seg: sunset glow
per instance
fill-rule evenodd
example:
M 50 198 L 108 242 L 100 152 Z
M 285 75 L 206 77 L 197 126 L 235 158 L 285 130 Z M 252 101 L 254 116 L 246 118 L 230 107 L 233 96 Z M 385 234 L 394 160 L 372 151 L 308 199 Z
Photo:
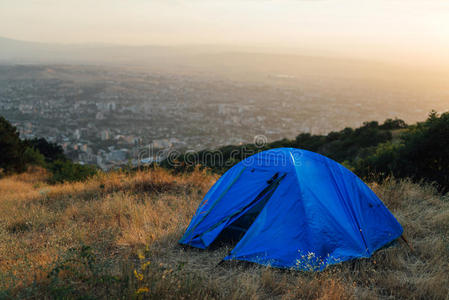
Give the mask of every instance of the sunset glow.
M 225 1 L 209 0 L 156 0 L 152 1 L 134 0 L 130 1 L 104 0 L 95 1 L 77 0 L 58 1 L 54 0 L 2 0 L 0 4 L 0 36 L 24 40 L 58 43 L 104 43 L 138 45 L 156 44 L 161 45 L 209 44 L 245 47 L 287 52 L 297 52 L 321 54 L 341 54 L 353 57 L 368 57 L 405 62 L 415 60 L 438 65 L 449 62 L 449 2 L 441 0 L 422 1 L 380 0 L 376 1 L 344 0 L 339 1 L 323 0 L 229 0 Z

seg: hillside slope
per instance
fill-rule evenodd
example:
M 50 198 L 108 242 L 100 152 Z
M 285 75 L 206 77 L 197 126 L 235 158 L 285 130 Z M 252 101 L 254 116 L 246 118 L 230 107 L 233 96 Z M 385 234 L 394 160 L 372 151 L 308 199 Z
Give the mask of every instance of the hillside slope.
M 400 221 L 413 248 L 413 252 L 401 241 L 377 252 L 371 259 L 356 260 L 331 267 L 320 273 L 308 273 L 280 270 L 238 263 L 216 266 L 230 249 L 202 251 L 180 247 L 177 243 L 202 197 L 218 176 L 197 170 L 189 174 L 173 175 L 164 169 L 155 169 L 129 174 L 122 172 L 101 174 L 83 183 L 71 183 L 48 185 L 45 180 L 48 175 L 41 168 L 0 180 L 0 298 L 51 298 L 55 297 L 74 298 L 84 297 L 103 298 L 217 298 L 252 299 L 279 298 L 332 299 L 355 298 L 404 298 L 449 299 L 449 199 L 436 192 L 432 186 L 420 186 L 406 181 L 388 180 L 372 187 Z

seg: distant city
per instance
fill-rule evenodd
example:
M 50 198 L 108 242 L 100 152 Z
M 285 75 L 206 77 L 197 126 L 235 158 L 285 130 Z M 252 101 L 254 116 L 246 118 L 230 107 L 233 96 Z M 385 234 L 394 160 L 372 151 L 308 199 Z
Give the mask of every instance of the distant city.
M 264 135 L 271 141 L 283 138 L 292 138 L 303 132 L 318 134 L 360 125 L 365 121 L 399 117 L 409 122 L 423 120 L 431 109 L 445 110 L 441 100 L 446 94 L 406 94 L 400 89 L 353 84 L 348 80 L 344 82 L 327 79 L 305 82 L 287 74 L 269 74 L 262 82 L 238 81 L 221 78 L 179 75 L 121 68 L 60 65 L 0 65 L 0 115 L 4 116 L 18 128 L 21 137 L 29 139 L 42 137 L 61 146 L 70 158 L 83 164 L 94 164 L 105 170 L 121 165 L 147 163 L 154 159 L 146 150 L 175 149 L 179 151 L 211 149 L 230 144 L 252 143 L 255 135 Z

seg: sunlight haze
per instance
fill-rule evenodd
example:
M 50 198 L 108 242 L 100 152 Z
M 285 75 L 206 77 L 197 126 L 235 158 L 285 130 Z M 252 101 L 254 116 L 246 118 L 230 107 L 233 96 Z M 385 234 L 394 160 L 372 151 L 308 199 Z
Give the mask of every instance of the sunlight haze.
M 63 1 L 49 0 L 0 0 L 0 36 L 21 40 L 54 43 L 95 43 L 139 45 L 226 45 L 266 51 L 293 52 L 323 55 L 341 55 L 358 58 L 370 58 L 409 63 L 441 65 L 449 63 L 449 2 L 440 0 L 421 1 L 383 0 L 372 1 L 350 0 L 333 1 L 329 0 L 229 0 L 225 1 L 209 0 L 133 0 L 129 1 L 109 0 L 88 1 L 84 0 L 67 0 Z

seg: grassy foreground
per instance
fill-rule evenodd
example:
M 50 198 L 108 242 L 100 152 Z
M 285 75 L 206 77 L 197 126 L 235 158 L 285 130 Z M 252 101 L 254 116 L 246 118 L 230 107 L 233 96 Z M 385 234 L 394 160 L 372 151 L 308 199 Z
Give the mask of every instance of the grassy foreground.
M 86 182 L 49 185 L 45 183 L 48 175 L 43 170 L 35 169 L 23 174 L 0 179 L 0 298 L 156 298 L 202 299 L 206 298 L 257 299 L 274 298 L 297 299 L 397 298 L 410 299 L 449 299 L 449 197 L 438 194 L 432 186 L 421 186 L 405 181 L 388 180 L 380 185 L 372 184 L 373 188 L 400 221 L 414 250 L 410 250 L 403 242 L 398 242 L 388 248 L 378 251 L 372 258 L 348 262 L 328 268 L 320 273 L 296 272 L 243 264 L 217 265 L 230 249 L 202 251 L 180 247 L 177 243 L 202 197 L 217 178 L 203 171 L 182 175 L 173 175 L 162 169 L 158 169 L 130 174 L 119 172 L 100 175 Z

